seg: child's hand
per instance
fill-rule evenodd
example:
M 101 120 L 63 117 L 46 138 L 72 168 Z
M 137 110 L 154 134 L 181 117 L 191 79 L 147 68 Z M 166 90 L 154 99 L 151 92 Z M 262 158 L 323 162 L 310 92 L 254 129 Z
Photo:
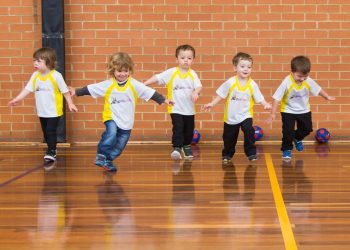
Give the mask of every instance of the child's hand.
M 73 87 L 68 87 L 70 95 L 73 96 L 74 96 L 76 92 L 75 93 L 75 88 Z
M 265 120 L 265 122 L 269 124 L 273 122 L 276 118 L 276 114 L 271 114 L 270 117 Z
M 16 106 L 18 103 L 19 102 L 14 99 L 12 99 L 12 100 L 8 102 L 8 106 Z
M 325 99 L 329 101 L 331 101 L 335 100 L 335 97 L 331 96 L 327 96 Z
M 164 103 L 166 103 L 168 105 L 173 105 L 176 103 L 174 101 L 169 99 L 165 99 Z
M 198 100 L 199 96 L 199 95 L 195 90 L 192 94 L 192 101 L 195 102 Z
M 72 103 L 73 104 L 69 104 L 68 107 L 71 112 L 77 112 L 78 110 L 78 108 Z
M 208 104 L 203 105 L 201 109 L 205 111 L 206 112 L 212 111 L 210 110 L 213 108 L 213 104 L 212 103 L 208 103 Z
M 263 105 L 264 109 L 266 110 L 270 110 L 272 107 L 271 103 L 269 103 L 265 102 Z

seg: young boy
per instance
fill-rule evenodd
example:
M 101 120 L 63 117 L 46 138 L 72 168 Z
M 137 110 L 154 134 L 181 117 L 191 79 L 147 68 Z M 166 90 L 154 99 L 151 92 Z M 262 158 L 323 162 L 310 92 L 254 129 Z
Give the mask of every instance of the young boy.
M 98 145 L 95 164 L 103 168 L 108 171 L 118 171 L 112 161 L 119 156 L 123 151 L 129 139 L 134 122 L 135 107 L 138 97 L 147 101 L 151 99 L 160 104 L 164 103 L 171 104 L 171 102 L 167 100 L 153 89 L 145 86 L 140 82 L 130 76 L 134 70 L 134 63 L 127 53 L 120 52 L 112 55 L 109 59 L 107 67 L 108 72 L 111 78 L 100 83 L 92 84 L 77 90 L 70 88 L 70 94 L 79 96 L 90 95 L 94 98 L 101 97 L 105 99 L 103 115 L 103 121 L 106 128 Z
M 271 116 L 268 122 L 275 120 L 277 107 L 280 101 L 281 101 L 282 132 L 283 135 L 281 148 L 282 152 L 282 158 L 285 160 L 290 160 L 292 155 L 293 141 L 297 151 L 303 151 L 304 147 L 302 141 L 304 138 L 312 132 L 312 123 L 309 99 L 310 93 L 315 96 L 319 95 L 328 100 L 335 100 L 335 98 L 329 95 L 312 79 L 309 76 L 311 65 L 310 59 L 302 55 L 294 57 L 291 61 L 291 72 L 282 82 L 276 91 L 273 96 L 274 100 L 272 106 Z M 295 130 L 295 123 L 297 128 Z
M 72 100 L 68 88 L 62 76 L 55 68 L 57 64 L 57 58 L 54 49 L 50 48 L 40 48 L 33 53 L 33 62 L 35 70 L 24 89 L 13 99 L 7 104 L 10 106 L 15 106 L 18 102 L 22 100 L 30 93 L 34 93 L 37 113 L 39 117 L 44 137 L 48 147 L 44 158 L 45 162 L 56 161 L 57 130 L 58 122 L 63 113 L 63 100 L 62 93 L 66 100 L 70 111 L 78 111 Z
M 257 159 L 255 141 L 254 135 L 255 131 L 253 127 L 253 111 L 254 103 L 259 103 L 264 106 L 265 109 L 270 109 L 271 105 L 266 102 L 257 84 L 250 77 L 252 69 L 253 60 L 250 55 L 239 51 L 233 58 L 232 62 L 236 75 L 230 78 L 221 85 L 216 91 L 217 95 L 213 101 L 203 106 L 205 111 L 210 111 L 217 103 L 226 98 L 226 103 L 224 113 L 224 126 L 223 137 L 224 147 L 222 151 L 222 158 L 223 162 L 228 163 L 235 153 L 235 149 L 240 129 L 241 128 L 244 134 L 244 152 L 250 161 L 254 161 Z
M 195 107 L 194 103 L 198 100 L 199 95 L 202 88 L 202 85 L 195 71 L 191 69 L 191 66 L 195 57 L 195 49 L 189 45 L 182 45 L 177 47 L 175 54 L 178 66 L 169 69 L 148 79 L 144 84 L 147 85 L 154 83 L 158 83 L 160 85 L 167 85 L 168 94 L 167 92 L 168 98 L 174 102 L 174 105 L 167 107 L 171 117 L 173 126 L 172 133 L 173 131 L 172 140 L 173 150 L 171 154 L 171 159 L 178 160 L 182 158 L 181 153 L 182 151 L 185 159 L 193 159 L 193 154 L 191 148 L 191 142 L 193 137 L 193 133 L 195 121 Z

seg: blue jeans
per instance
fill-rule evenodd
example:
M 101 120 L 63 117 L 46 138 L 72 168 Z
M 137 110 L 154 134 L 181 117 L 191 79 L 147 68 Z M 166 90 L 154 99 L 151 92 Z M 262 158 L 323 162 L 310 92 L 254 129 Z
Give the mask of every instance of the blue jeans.
M 120 155 L 124 149 L 129 139 L 131 132 L 131 130 L 124 130 L 119 128 L 113 120 L 109 120 L 104 123 L 106 127 L 106 129 L 104 133 L 103 133 L 97 149 L 97 154 L 100 154 L 105 155 L 107 160 L 111 160 L 112 161 Z

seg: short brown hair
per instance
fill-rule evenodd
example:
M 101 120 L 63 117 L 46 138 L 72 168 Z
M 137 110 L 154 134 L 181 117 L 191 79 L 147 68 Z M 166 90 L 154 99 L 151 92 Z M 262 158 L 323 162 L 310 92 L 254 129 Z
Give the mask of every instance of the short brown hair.
M 302 55 L 294 57 L 291 61 L 291 70 L 294 74 L 296 72 L 304 74 L 304 75 L 309 73 L 311 70 L 311 62 L 309 58 L 305 56 Z
M 33 57 L 35 60 L 39 60 L 40 59 L 44 60 L 47 67 L 52 70 L 56 68 L 57 66 L 57 58 L 55 50 L 51 48 L 45 47 L 44 47 L 37 50 L 33 53 Z
M 234 66 L 237 66 L 240 60 L 246 60 L 251 62 L 252 64 L 253 62 L 253 58 L 248 54 L 243 52 L 239 52 L 233 57 L 232 62 Z
M 176 58 L 177 58 L 181 50 L 185 51 L 188 50 L 192 51 L 193 55 L 193 58 L 195 58 L 195 51 L 194 47 L 190 46 L 192 45 L 185 44 L 183 45 L 181 45 L 176 48 L 176 50 L 175 54 Z
M 109 75 L 113 77 L 114 77 L 114 74 L 115 70 L 120 71 L 123 69 L 126 69 L 130 71 L 130 73 L 131 75 L 134 71 L 134 63 L 130 56 L 126 53 L 122 52 L 118 52 L 110 56 L 109 59 L 107 66 L 107 70 Z

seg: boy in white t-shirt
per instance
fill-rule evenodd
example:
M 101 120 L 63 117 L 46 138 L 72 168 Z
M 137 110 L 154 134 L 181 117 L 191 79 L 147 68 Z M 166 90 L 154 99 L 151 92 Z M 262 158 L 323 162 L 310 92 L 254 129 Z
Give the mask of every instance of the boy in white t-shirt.
M 250 77 L 252 69 L 253 60 L 250 55 L 239 51 L 234 57 L 232 61 L 236 75 L 230 78 L 221 85 L 216 91 L 217 95 L 213 101 L 203 106 L 204 111 L 209 111 L 218 103 L 222 100 L 226 99 L 224 114 L 224 128 L 223 135 L 224 147 L 222 151 L 222 159 L 224 163 L 228 163 L 235 153 L 235 149 L 240 129 L 242 129 L 244 136 L 244 152 L 250 161 L 254 161 L 257 159 L 255 141 L 254 135 L 255 131 L 253 127 L 253 111 L 254 103 L 259 103 L 264 106 L 265 109 L 270 109 L 271 105 L 265 101 L 256 82 Z
M 310 59 L 302 55 L 294 57 L 291 61 L 291 73 L 285 78 L 277 89 L 273 96 L 274 102 L 273 100 L 271 115 L 268 122 L 275 120 L 276 116 L 277 106 L 281 100 L 281 105 L 280 109 L 282 120 L 282 147 L 281 145 L 282 157 L 285 160 L 290 160 L 292 155 L 293 141 L 298 152 L 304 150 L 302 140 L 312 132 L 312 121 L 309 100 L 310 92 L 314 97 L 319 95 L 328 100 L 335 100 L 335 98 L 329 95 L 312 79 L 309 76 L 311 65 Z M 295 124 L 297 128 L 295 130 Z
M 48 147 L 44 158 L 45 162 L 56 161 L 57 132 L 56 132 L 59 120 L 63 113 L 63 96 L 65 97 L 70 111 L 78 111 L 72 100 L 68 88 L 62 76 L 55 68 L 57 65 L 57 57 L 54 49 L 50 48 L 40 48 L 33 53 L 33 62 L 35 70 L 24 89 L 13 99 L 7 104 L 10 106 L 15 106 L 20 101 L 24 99 L 28 94 L 33 93 L 35 94 L 36 111 L 39 117 L 44 137 Z
M 111 78 L 102 82 L 88 85 L 80 89 L 70 88 L 70 94 L 79 96 L 90 95 L 94 98 L 104 97 L 103 121 L 106 128 L 98 145 L 95 164 L 103 168 L 108 171 L 117 171 L 117 167 L 113 164 L 113 160 L 119 156 L 123 151 L 129 139 L 134 122 L 135 108 L 138 97 L 147 101 L 151 99 L 160 104 L 164 103 L 171 104 L 172 102 L 167 100 L 153 89 L 136 80 L 130 76 L 134 70 L 134 64 L 131 58 L 127 53 L 120 52 L 112 55 L 109 59 L 107 67 L 108 72 Z
M 168 107 L 168 113 L 170 113 L 173 127 L 172 132 L 173 132 L 172 139 L 173 150 L 171 154 L 171 159 L 178 160 L 182 158 L 181 153 L 182 151 L 185 159 L 192 159 L 193 155 L 191 147 L 195 122 L 195 103 L 198 99 L 202 86 L 201 82 L 198 77 L 195 71 L 191 69 L 191 66 L 195 57 L 195 49 L 190 45 L 181 45 L 177 47 L 175 54 L 177 60 L 178 66 L 166 70 L 159 74 L 154 75 L 143 84 L 148 85 L 154 83 L 167 86 L 167 91 L 168 99 L 173 101 L 174 105 Z

